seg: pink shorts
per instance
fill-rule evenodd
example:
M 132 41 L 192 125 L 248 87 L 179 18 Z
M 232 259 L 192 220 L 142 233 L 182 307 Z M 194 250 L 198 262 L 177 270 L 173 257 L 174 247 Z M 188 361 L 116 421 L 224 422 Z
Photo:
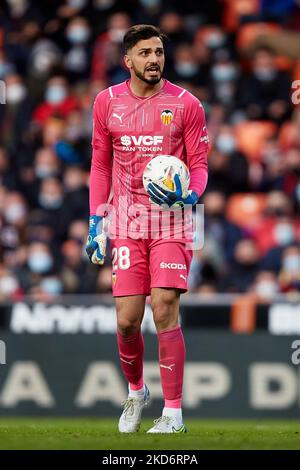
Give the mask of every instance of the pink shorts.
M 184 293 L 187 289 L 187 279 L 193 254 L 192 250 L 187 250 L 185 243 L 180 241 L 139 239 L 128 239 L 111 239 L 112 259 L 112 288 L 114 297 L 144 294 L 149 296 L 153 287 L 162 287 L 175 288 L 179 289 Z

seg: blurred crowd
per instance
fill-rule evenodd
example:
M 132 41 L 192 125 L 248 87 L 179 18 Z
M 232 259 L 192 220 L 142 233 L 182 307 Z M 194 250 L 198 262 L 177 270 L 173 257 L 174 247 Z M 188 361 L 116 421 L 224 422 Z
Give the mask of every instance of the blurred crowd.
M 0 105 L 0 299 L 21 299 L 27 296 L 36 300 L 47 300 L 61 294 L 108 293 L 111 288 L 110 260 L 100 269 L 90 264 L 84 250 L 88 226 L 88 187 L 91 152 L 91 120 L 93 101 L 98 91 L 129 78 L 123 63 L 122 38 L 131 24 L 148 23 L 158 25 L 167 35 L 165 77 L 194 93 L 204 104 L 211 145 L 209 160 L 209 184 L 202 201 L 205 206 L 205 241 L 203 249 L 195 253 L 189 280 L 191 292 L 206 294 L 221 292 L 254 292 L 263 299 L 271 299 L 278 293 L 300 293 L 300 80 L 300 31 L 300 0 L 209 0 L 205 1 L 153 0 L 0 0 L 0 79 L 6 83 L 6 103 Z

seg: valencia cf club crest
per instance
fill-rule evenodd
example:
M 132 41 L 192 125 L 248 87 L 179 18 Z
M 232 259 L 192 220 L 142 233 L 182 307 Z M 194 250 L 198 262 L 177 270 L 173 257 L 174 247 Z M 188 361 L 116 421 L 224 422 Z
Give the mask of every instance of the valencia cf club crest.
M 116 283 L 116 274 L 114 271 L 112 274 L 112 282 L 114 286 Z
M 173 114 L 171 110 L 164 110 L 161 114 L 161 120 L 164 125 L 168 125 L 172 122 L 173 118 Z

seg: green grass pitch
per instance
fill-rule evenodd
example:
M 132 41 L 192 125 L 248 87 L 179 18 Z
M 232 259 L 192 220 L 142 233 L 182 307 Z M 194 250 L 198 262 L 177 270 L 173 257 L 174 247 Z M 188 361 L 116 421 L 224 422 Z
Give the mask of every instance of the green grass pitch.
M 152 425 L 152 421 L 144 419 L 139 433 L 127 435 L 119 434 L 117 430 L 117 419 L 86 419 L 76 418 L 72 419 L 42 418 L 0 418 L 0 449 L 65 450 L 73 449 L 84 450 L 88 449 L 123 450 L 143 450 L 165 450 L 169 449 L 178 450 L 251 449 L 300 449 L 300 421 L 244 420 L 186 420 L 188 434 L 172 435 L 147 435 L 146 431 Z

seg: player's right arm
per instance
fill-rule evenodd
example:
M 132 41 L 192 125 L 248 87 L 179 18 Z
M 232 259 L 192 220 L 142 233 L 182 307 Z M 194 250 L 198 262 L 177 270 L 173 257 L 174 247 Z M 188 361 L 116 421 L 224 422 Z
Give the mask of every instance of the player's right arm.
M 112 145 L 111 138 L 106 123 L 107 110 L 109 98 L 108 89 L 97 95 L 94 105 L 93 112 L 92 159 L 90 177 L 90 193 L 89 200 L 90 208 L 89 231 L 86 247 L 86 251 L 92 263 L 97 264 L 103 264 L 106 250 L 106 236 L 103 230 L 103 219 L 111 188 L 112 174 Z

